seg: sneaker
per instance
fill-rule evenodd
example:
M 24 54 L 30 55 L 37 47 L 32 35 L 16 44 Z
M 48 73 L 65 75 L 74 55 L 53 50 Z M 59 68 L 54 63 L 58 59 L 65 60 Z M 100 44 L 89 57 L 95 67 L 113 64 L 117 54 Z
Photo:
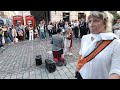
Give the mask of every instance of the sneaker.
M 56 61 L 56 65 L 60 67 L 61 66 L 63 66 L 63 62 L 58 61 L 57 63 Z
M 70 53 L 69 53 L 70 56 L 74 54 Z
M 0 47 L 1 47 L 5 46 L 3 45 L 4 44 L 0 45 Z
M 11 44 L 14 44 L 14 42 L 11 42 Z
M 67 62 L 64 58 L 64 62 L 63 65 L 66 66 L 67 64 Z
M 69 55 L 69 53 L 66 53 L 66 55 Z
M 6 49 L 3 47 L 1 47 L 1 49 Z
M 12 44 L 8 43 L 8 46 Z

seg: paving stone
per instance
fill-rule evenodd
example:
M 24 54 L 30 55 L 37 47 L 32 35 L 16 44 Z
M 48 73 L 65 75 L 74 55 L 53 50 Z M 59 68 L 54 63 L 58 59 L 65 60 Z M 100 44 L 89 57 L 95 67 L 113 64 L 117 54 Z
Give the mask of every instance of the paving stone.
M 32 74 L 32 76 L 31 74 L 29 78 L 32 79 L 36 79 L 35 74 Z
M 73 77 L 73 74 L 69 72 L 64 73 L 66 74 L 68 78 Z
M 68 79 L 68 77 L 64 74 L 60 76 L 62 77 L 60 78 L 64 79 Z
M 62 75 L 66 73 L 62 70 L 60 70 L 58 71 L 60 75 Z
M 56 75 L 55 78 L 56 79 L 61 79 L 61 76 L 60 75 Z
M 0 52 L 0 78 L 2 79 L 6 78 L 4 79 L 65 79 L 73 78 L 74 74 L 75 67 L 78 54 L 79 50 L 75 47 L 80 47 L 80 40 L 73 39 L 73 56 L 65 56 L 66 62 L 67 60 L 67 65 L 65 66 L 57 67 L 54 73 L 49 73 L 45 67 L 45 60 L 48 56 L 47 51 L 51 51 L 52 47 L 50 43 L 50 41 L 51 39 L 47 37 L 47 39 L 43 40 L 28 41 L 28 40 L 20 42 L 19 42 L 16 44 L 11 45 L 6 48 L 1 54 Z M 35 56 L 38 55 L 42 55 L 42 65 L 38 66 L 36 66 L 35 61 Z M 50 58 L 53 56 L 49 56 Z
M 39 74 L 37 74 L 36 77 L 36 79 L 41 79 L 41 75 Z

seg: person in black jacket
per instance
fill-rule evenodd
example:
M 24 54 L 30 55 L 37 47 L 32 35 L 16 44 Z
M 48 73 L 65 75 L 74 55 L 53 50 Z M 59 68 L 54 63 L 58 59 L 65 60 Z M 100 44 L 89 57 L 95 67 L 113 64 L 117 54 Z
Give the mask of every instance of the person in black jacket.
M 2 42 L 2 36 L 3 32 L 1 26 L 0 29 L 0 47 L 4 46 Z
M 82 36 L 87 34 L 88 31 L 87 24 L 85 21 L 86 20 L 82 18 L 79 25 L 80 29 L 80 36 L 82 39 Z

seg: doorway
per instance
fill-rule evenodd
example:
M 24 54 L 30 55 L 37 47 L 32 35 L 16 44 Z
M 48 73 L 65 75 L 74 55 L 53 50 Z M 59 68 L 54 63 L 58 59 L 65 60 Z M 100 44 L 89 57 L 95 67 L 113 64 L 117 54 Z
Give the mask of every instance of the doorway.
M 63 16 L 63 20 L 69 22 L 70 20 L 70 13 L 65 13 L 64 11 Z
M 80 20 L 82 18 L 86 19 L 86 17 L 85 13 L 78 13 L 78 20 Z

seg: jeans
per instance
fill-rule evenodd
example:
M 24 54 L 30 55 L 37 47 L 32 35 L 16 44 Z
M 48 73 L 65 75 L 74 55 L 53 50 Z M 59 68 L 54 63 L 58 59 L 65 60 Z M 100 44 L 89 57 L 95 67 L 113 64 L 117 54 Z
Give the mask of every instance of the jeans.
M 48 30 L 49 36 L 50 37 L 52 37 L 52 30 Z
M 40 39 L 45 39 L 45 32 L 40 32 Z
M 4 37 L 5 41 L 6 44 L 7 42 L 7 44 L 11 42 L 10 38 L 8 37 Z
M 13 37 L 11 32 L 9 32 L 8 36 L 10 39 L 12 43 L 13 41 Z
M 75 38 L 78 38 L 78 31 L 79 31 L 77 27 L 75 27 L 74 30 Z
M 34 39 L 33 35 L 33 31 L 29 31 L 29 40 L 33 40 Z

